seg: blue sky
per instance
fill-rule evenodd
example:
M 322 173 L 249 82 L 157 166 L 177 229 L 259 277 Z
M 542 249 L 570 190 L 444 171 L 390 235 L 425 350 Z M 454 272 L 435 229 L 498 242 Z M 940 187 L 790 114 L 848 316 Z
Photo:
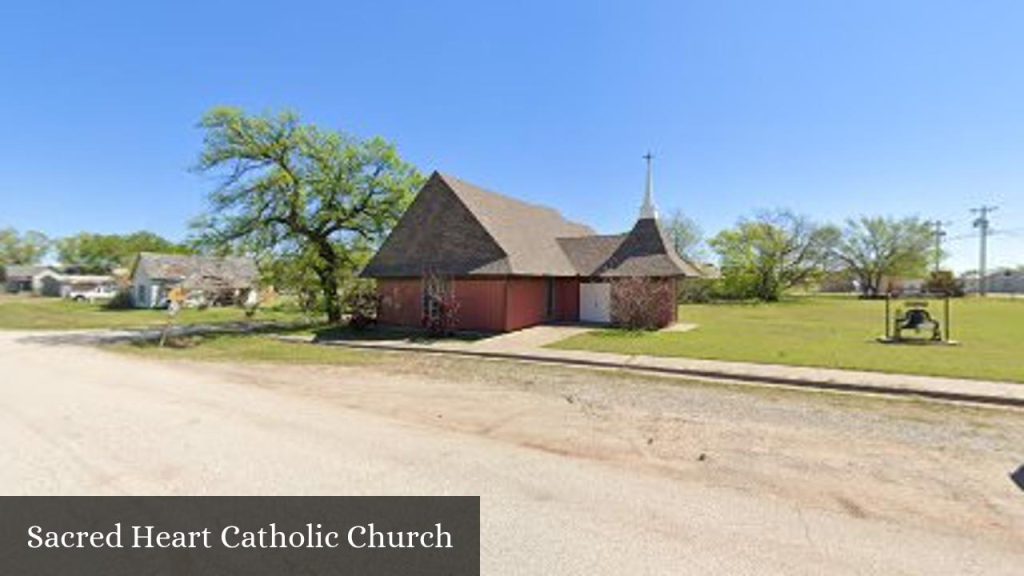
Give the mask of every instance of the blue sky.
M 983 203 L 1001 206 L 992 218 L 991 265 L 1024 263 L 1024 3 L 1017 1 L 805 1 L 707 2 L 429 2 L 321 3 L 91 2 L 87 3 L 7 2 L 0 6 L 0 225 L 64 235 L 79 231 L 124 232 L 145 228 L 179 240 L 189 219 L 201 212 L 212 181 L 189 171 L 202 143 L 195 122 L 212 106 L 230 103 L 254 111 L 293 108 L 311 122 L 363 136 L 380 135 L 397 143 L 402 154 L 426 172 L 437 169 L 514 196 L 550 205 L 605 232 L 620 231 L 632 224 L 642 193 L 645 150 L 656 153 L 656 201 L 663 212 L 681 207 L 711 234 L 759 208 L 788 207 L 822 220 L 838 221 L 861 214 L 916 215 L 950 221 L 952 265 L 960 270 L 975 267 L 977 247 L 967 210 Z

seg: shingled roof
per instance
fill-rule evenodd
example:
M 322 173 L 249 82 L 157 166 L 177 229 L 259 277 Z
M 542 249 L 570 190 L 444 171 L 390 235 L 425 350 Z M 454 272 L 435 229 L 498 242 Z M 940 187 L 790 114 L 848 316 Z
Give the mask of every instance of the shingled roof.
M 453 177 L 434 172 L 389 236 L 361 274 L 367 277 L 416 277 L 428 272 L 450 275 L 604 276 L 700 276 L 700 271 L 677 256 L 655 219 L 640 220 L 630 233 L 617 235 L 597 235 L 587 226 L 566 220 L 553 209 L 520 201 L 486 190 Z
M 620 234 L 616 235 L 597 235 L 574 238 L 559 238 L 559 245 L 569 258 L 578 274 L 582 276 L 593 276 L 619 247 L 626 238 L 627 234 Z
M 142 252 L 137 258 L 131 274 L 134 278 L 137 271 L 142 270 L 150 279 L 178 283 L 188 286 L 200 287 L 214 284 L 219 287 L 232 288 L 251 288 L 259 275 L 254 259 L 243 257 L 220 257 L 196 255 L 165 254 Z
M 9 265 L 5 267 L 7 280 L 28 280 L 43 272 L 49 270 L 53 271 L 53 267 L 42 265 Z
M 637 221 L 633 228 L 611 254 L 606 261 L 597 268 L 593 275 L 608 277 L 637 276 L 674 276 L 701 277 L 702 273 L 699 268 L 679 257 L 671 241 L 655 218 L 644 218 Z
M 435 172 L 363 272 L 367 277 L 397 277 L 418 276 L 428 271 L 453 275 L 576 275 L 576 270 L 558 244 L 558 237 L 575 237 L 595 234 L 589 227 L 566 220 L 554 209 L 523 202 L 486 190 L 452 177 Z
M 594 235 L 594 230 L 585 225 L 565 220 L 560 213 L 549 207 L 522 202 L 478 187 L 449 176 L 442 176 L 469 209 L 508 256 L 513 274 L 534 275 L 573 275 L 576 271 L 569 257 L 559 248 L 558 238 L 584 237 Z

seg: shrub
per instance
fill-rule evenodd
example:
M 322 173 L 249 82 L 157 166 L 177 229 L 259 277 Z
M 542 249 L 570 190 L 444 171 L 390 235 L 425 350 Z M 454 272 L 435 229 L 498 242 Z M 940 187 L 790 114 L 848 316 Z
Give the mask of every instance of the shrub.
M 712 284 L 711 298 L 715 300 L 741 300 L 762 299 L 759 293 L 757 276 L 739 268 L 728 267 L 722 269 L 722 277 Z
M 632 330 L 653 330 L 666 326 L 671 323 L 674 317 L 675 298 L 673 280 L 634 277 L 629 277 L 612 281 L 612 308 L 611 313 L 613 324 Z
M 130 289 L 122 289 L 117 292 L 117 294 L 105 304 L 105 308 L 111 310 L 122 310 L 134 308 L 134 299 Z
M 451 279 L 434 273 L 429 273 L 424 276 L 423 292 L 424 296 L 422 324 L 430 336 L 439 337 L 451 335 L 454 331 L 456 326 L 456 316 L 459 306 L 454 294 L 453 283 Z
M 361 330 L 376 324 L 380 306 L 380 302 L 375 283 L 371 281 L 353 281 L 346 288 L 342 296 L 342 311 L 349 316 L 349 326 L 357 330 Z
M 679 282 L 677 302 L 681 304 L 692 303 L 708 303 L 715 299 L 718 292 L 720 292 L 719 281 L 715 279 L 701 278 L 685 278 Z

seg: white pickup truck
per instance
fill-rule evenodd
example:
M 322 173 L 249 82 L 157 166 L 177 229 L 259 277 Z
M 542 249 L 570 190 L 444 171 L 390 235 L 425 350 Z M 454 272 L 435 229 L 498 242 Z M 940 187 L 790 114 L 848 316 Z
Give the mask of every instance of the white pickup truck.
M 99 301 L 110 300 L 119 292 L 115 286 L 100 285 L 91 288 L 73 289 L 69 292 L 66 297 L 77 302 L 88 302 L 93 303 Z

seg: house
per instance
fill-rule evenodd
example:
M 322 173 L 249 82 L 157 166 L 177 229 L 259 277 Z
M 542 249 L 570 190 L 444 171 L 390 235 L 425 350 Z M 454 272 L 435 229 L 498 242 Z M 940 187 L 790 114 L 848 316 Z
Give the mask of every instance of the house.
M 626 296 L 617 287 L 625 286 L 624 278 L 645 278 L 652 288 L 659 285 L 657 305 L 658 323 L 665 326 L 676 321 L 676 283 L 680 278 L 701 276 L 701 270 L 677 255 L 660 224 L 653 204 L 651 178 L 649 166 L 647 189 L 638 219 L 630 232 L 614 235 L 599 235 L 586 225 L 568 221 L 553 209 L 524 202 L 486 190 L 453 177 L 434 172 L 361 275 L 376 279 L 381 303 L 379 321 L 384 324 L 421 326 L 426 312 L 433 313 L 424 279 L 443 278 L 456 304 L 455 323 L 457 329 L 483 331 L 510 331 L 549 321 L 614 322 L 617 307 Z
M 58 275 L 58 272 L 52 266 L 34 265 L 10 265 L 5 267 L 5 277 L 4 288 L 7 293 L 28 293 L 41 294 L 42 279 L 47 276 Z
M 256 287 L 258 275 L 256 264 L 251 258 L 149 253 L 139 253 L 131 269 L 129 277 L 134 305 L 141 308 L 149 308 L 165 306 L 171 289 L 181 288 L 188 292 L 201 295 L 205 301 L 215 305 L 243 302 Z
M 37 293 L 42 296 L 69 298 L 76 294 L 103 289 L 105 293 L 113 294 L 116 290 L 116 280 L 114 276 L 107 275 L 62 274 L 53 272 L 41 274 Z

